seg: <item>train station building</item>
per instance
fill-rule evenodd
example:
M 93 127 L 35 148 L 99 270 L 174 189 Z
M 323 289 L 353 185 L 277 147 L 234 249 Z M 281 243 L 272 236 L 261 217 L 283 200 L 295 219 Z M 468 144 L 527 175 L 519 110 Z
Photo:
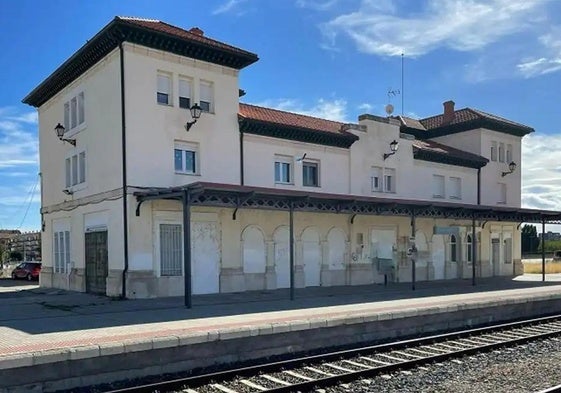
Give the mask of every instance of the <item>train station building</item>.
M 436 116 L 420 119 L 364 113 L 353 122 L 343 123 L 244 103 L 238 77 L 241 70 L 258 61 L 258 55 L 210 38 L 199 28 L 183 29 L 156 20 L 116 17 L 23 99 L 38 109 L 42 200 L 42 286 L 131 298 L 143 298 L 290 288 L 424 281 L 516 275 L 522 273 L 520 227 L 522 222 L 547 223 L 561 221 L 561 212 L 521 209 L 521 141 L 533 128 L 473 108 L 456 109 L 454 101 L 446 101 Z

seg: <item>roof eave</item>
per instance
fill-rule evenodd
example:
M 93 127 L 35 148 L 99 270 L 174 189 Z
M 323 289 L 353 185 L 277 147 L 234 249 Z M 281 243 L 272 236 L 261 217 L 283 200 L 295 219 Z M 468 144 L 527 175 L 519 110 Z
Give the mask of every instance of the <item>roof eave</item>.
M 482 157 L 481 159 L 472 159 L 449 156 L 450 155 L 440 154 L 435 152 L 431 152 L 414 147 L 413 150 L 413 155 L 414 159 L 445 164 L 470 168 L 475 169 L 480 169 L 488 164 L 488 160 Z
M 268 136 L 281 139 L 298 141 L 336 147 L 349 148 L 353 143 L 359 139 L 356 135 L 349 133 L 342 133 L 338 134 L 332 132 L 315 130 L 268 122 L 245 117 L 239 113 L 238 118 L 241 132 L 257 135 Z

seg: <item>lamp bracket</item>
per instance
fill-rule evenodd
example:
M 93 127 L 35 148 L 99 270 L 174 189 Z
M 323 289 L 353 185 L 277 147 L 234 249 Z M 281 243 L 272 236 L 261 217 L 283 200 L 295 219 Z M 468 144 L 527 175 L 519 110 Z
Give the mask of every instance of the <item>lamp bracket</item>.
M 185 130 L 188 132 L 193 125 L 198 121 L 196 119 L 190 122 L 186 122 L 185 126 Z

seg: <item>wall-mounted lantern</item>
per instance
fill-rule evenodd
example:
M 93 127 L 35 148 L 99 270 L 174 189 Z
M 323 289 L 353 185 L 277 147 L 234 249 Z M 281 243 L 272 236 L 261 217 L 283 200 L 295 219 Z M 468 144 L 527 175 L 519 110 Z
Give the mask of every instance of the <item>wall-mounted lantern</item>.
M 76 140 L 72 139 L 66 139 L 65 140 L 64 135 L 66 131 L 65 127 L 59 123 L 58 123 L 56 127 L 54 129 L 57 136 L 61 141 L 70 143 L 71 145 L 76 146 Z
M 510 162 L 508 166 L 509 170 L 508 172 L 502 172 L 501 176 L 503 177 L 514 172 L 517 166 L 517 164 L 513 161 L 511 162 Z
M 190 109 L 191 116 L 193 120 L 193 121 L 185 123 L 185 128 L 188 133 L 190 129 L 197 121 L 200 117 L 202 112 L 202 108 L 197 104 L 199 103 L 195 103 Z
M 399 142 L 395 140 L 393 140 L 390 144 L 390 153 L 386 153 L 383 155 L 383 159 L 385 160 L 392 155 L 394 155 L 397 151 L 399 146 Z

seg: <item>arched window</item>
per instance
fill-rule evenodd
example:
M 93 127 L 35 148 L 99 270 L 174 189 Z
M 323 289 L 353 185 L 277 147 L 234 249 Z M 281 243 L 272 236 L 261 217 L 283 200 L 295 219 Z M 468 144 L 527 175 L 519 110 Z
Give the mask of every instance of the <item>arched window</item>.
M 452 262 L 456 262 L 457 260 L 457 248 L 456 237 L 455 235 L 451 235 L 450 238 L 450 261 Z
M 472 262 L 472 239 L 471 235 L 467 235 L 466 242 L 467 260 L 467 262 Z

